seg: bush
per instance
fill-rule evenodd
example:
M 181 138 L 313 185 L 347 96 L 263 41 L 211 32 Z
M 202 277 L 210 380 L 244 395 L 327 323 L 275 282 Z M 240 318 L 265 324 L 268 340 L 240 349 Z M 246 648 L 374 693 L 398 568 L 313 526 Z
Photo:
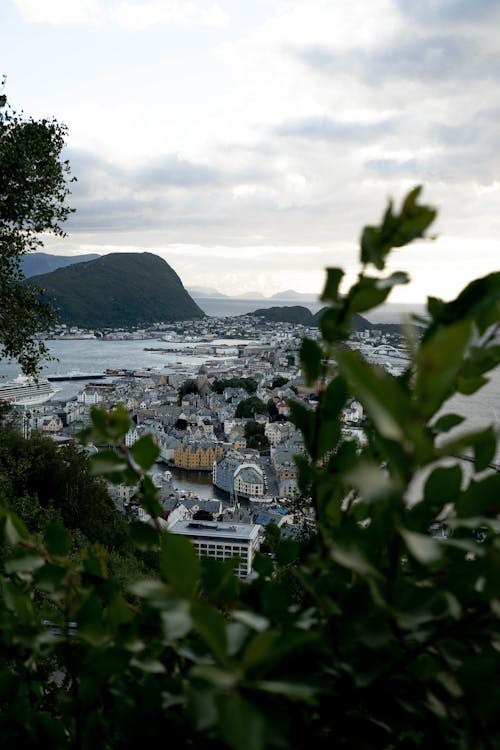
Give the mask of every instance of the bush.
M 475 280 L 451 303 L 429 298 L 427 327 L 419 343 L 409 335 L 410 368 L 397 378 L 365 362 L 345 345 L 353 315 L 383 303 L 394 285 L 407 282 L 406 274 L 367 275 L 368 266 L 383 272 L 388 252 L 424 235 L 436 212 L 418 203 L 419 188 L 408 194 L 398 214 L 390 204 L 379 227 L 366 227 L 361 236 L 361 273 L 345 296 L 338 294 L 343 271 L 329 268 L 322 300 L 330 305 L 320 321 L 322 341 L 303 340 L 300 357 L 305 380 L 319 391 L 316 410 L 291 401 L 291 418 L 303 433 L 307 455 L 298 459 L 300 491 L 315 520 L 316 532 L 304 545 L 284 540 L 276 545 L 276 568 L 267 556 L 256 557 L 254 581 L 243 585 L 232 575 L 231 564 L 199 559 L 189 541 L 143 524 L 130 528 L 134 543 L 157 554 L 161 576 L 129 584 L 126 597 L 107 573 L 105 554 L 95 546 L 77 561 L 71 560 L 68 535 L 59 526 L 48 528 L 42 541 L 34 541 L 14 513 L 2 512 L 3 551 L 0 683 L 0 725 L 5 743 L 29 746 L 127 748 L 152 745 L 164 733 L 185 747 L 230 747 L 239 750 L 292 747 L 384 749 L 426 747 L 499 748 L 500 590 L 500 474 L 488 471 L 498 445 L 494 429 L 452 432 L 462 419 L 445 408 L 454 393 L 470 394 L 482 387 L 499 360 L 500 273 Z M 119 409 L 109 414 L 94 410 L 93 425 L 81 438 L 115 443 L 117 451 L 98 455 L 93 467 L 114 481 L 140 482 L 143 508 L 154 518 L 160 513 L 155 487 L 146 473 L 158 454 L 152 438 L 144 437 L 127 450 L 121 441 L 128 428 L 127 415 Z M 341 438 L 341 412 L 352 394 L 361 401 L 368 416 L 366 447 Z M 50 630 L 42 625 L 38 597 L 52 600 L 58 613 Z M 457 456 L 468 453 L 472 475 L 466 475 Z M 421 487 L 414 502 L 408 503 L 409 487 Z

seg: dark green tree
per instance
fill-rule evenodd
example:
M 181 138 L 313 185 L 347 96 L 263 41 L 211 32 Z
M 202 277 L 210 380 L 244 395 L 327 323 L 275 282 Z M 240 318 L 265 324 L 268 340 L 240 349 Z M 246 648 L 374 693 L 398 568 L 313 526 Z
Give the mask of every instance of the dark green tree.
M 51 307 L 39 301 L 39 289 L 22 284 L 23 277 L 20 268 L 20 259 L 24 254 L 42 247 L 41 233 L 51 233 L 63 236 L 62 226 L 71 210 L 65 203 L 69 192 L 69 163 L 61 158 L 66 132 L 65 127 L 53 119 L 36 120 L 17 113 L 8 105 L 6 96 L 0 92 L 0 343 L 3 356 L 12 357 L 18 360 L 24 372 L 34 374 L 38 369 L 40 358 L 48 352 L 42 343 L 34 340 L 35 333 L 47 326 L 52 319 Z
M 249 418 L 253 417 L 257 414 L 267 414 L 267 406 L 262 400 L 255 396 L 251 396 L 250 398 L 240 401 L 237 406 L 235 416 L 238 418 Z
M 272 384 L 272 388 L 279 388 L 283 386 L 287 383 L 289 382 L 289 378 L 286 378 L 282 376 L 278 376 L 273 379 Z
M 212 389 L 217 393 L 222 394 L 226 388 L 241 388 L 245 390 L 250 394 L 254 394 L 256 391 L 258 386 L 257 381 L 253 378 L 240 378 L 232 377 L 234 378 L 218 379 L 214 380 L 212 384 Z
M 264 426 L 253 420 L 248 420 L 245 424 L 245 435 L 247 443 L 247 447 L 256 449 L 261 451 L 265 451 L 269 449 L 269 441 L 265 433 Z

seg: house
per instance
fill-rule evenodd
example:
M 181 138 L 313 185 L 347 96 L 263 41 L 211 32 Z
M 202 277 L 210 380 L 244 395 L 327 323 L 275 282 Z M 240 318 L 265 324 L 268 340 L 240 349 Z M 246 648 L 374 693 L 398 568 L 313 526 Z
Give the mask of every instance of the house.
M 181 468 L 189 470 L 200 470 L 211 471 L 214 464 L 217 458 L 222 458 L 224 454 L 224 449 L 220 443 L 209 441 L 182 441 L 174 452 L 174 456 L 173 461 L 175 466 Z

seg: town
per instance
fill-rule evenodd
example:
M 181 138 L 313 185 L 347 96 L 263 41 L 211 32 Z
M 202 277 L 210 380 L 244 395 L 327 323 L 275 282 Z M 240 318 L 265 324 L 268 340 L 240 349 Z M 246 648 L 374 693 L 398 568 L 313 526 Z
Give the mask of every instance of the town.
M 123 340 L 144 340 L 145 350 L 177 354 L 177 361 L 162 368 L 135 368 L 133 361 L 126 370 L 111 367 L 83 385 L 77 396 L 65 401 L 54 398 L 20 412 L 24 432 L 39 431 L 62 443 L 74 440 L 77 433 L 89 424 L 92 406 L 109 409 L 121 402 L 130 414 L 132 426 L 124 440 L 129 447 L 142 436 L 150 432 L 159 448 L 159 456 L 153 476 L 164 512 L 161 523 L 170 530 L 190 536 L 200 554 L 219 556 L 238 555 L 242 561 L 238 572 L 243 578 L 250 573 L 253 554 L 270 528 L 283 539 L 301 534 L 307 518 L 297 518 L 293 502 L 299 495 L 295 457 L 304 451 L 301 434 L 289 420 L 290 402 L 297 400 L 314 409 L 317 399 L 317 389 L 306 386 L 300 370 L 299 351 L 303 337 L 318 338 L 319 329 L 295 324 L 271 322 L 249 315 L 233 318 L 213 318 L 161 325 L 141 331 L 88 331 L 62 326 L 51 332 L 53 338 Z M 401 336 L 373 329 L 354 332 L 348 345 L 396 375 L 404 370 L 406 357 Z M 117 508 L 135 519 L 149 520 L 134 498 L 136 487 L 109 484 L 109 492 Z M 353 399 L 343 413 L 343 436 L 363 445 L 363 408 Z M 204 474 L 213 486 L 211 499 L 176 486 L 175 471 Z M 95 454 L 100 446 L 90 445 L 87 450 Z

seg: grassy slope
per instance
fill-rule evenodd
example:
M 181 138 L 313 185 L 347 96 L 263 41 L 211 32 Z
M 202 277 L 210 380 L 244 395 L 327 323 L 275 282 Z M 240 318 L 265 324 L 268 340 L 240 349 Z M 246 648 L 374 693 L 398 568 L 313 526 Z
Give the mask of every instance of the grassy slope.
M 160 321 L 172 321 L 203 317 L 204 313 L 196 304 L 185 290 L 179 277 L 165 261 L 151 253 L 113 253 L 93 261 L 81 263 L 31 278 L 33 282 L 44 290 L 44 298 L 52 303 L 58 312 L 60 322 L 83 327 L 104 327 L 145 325 Z

